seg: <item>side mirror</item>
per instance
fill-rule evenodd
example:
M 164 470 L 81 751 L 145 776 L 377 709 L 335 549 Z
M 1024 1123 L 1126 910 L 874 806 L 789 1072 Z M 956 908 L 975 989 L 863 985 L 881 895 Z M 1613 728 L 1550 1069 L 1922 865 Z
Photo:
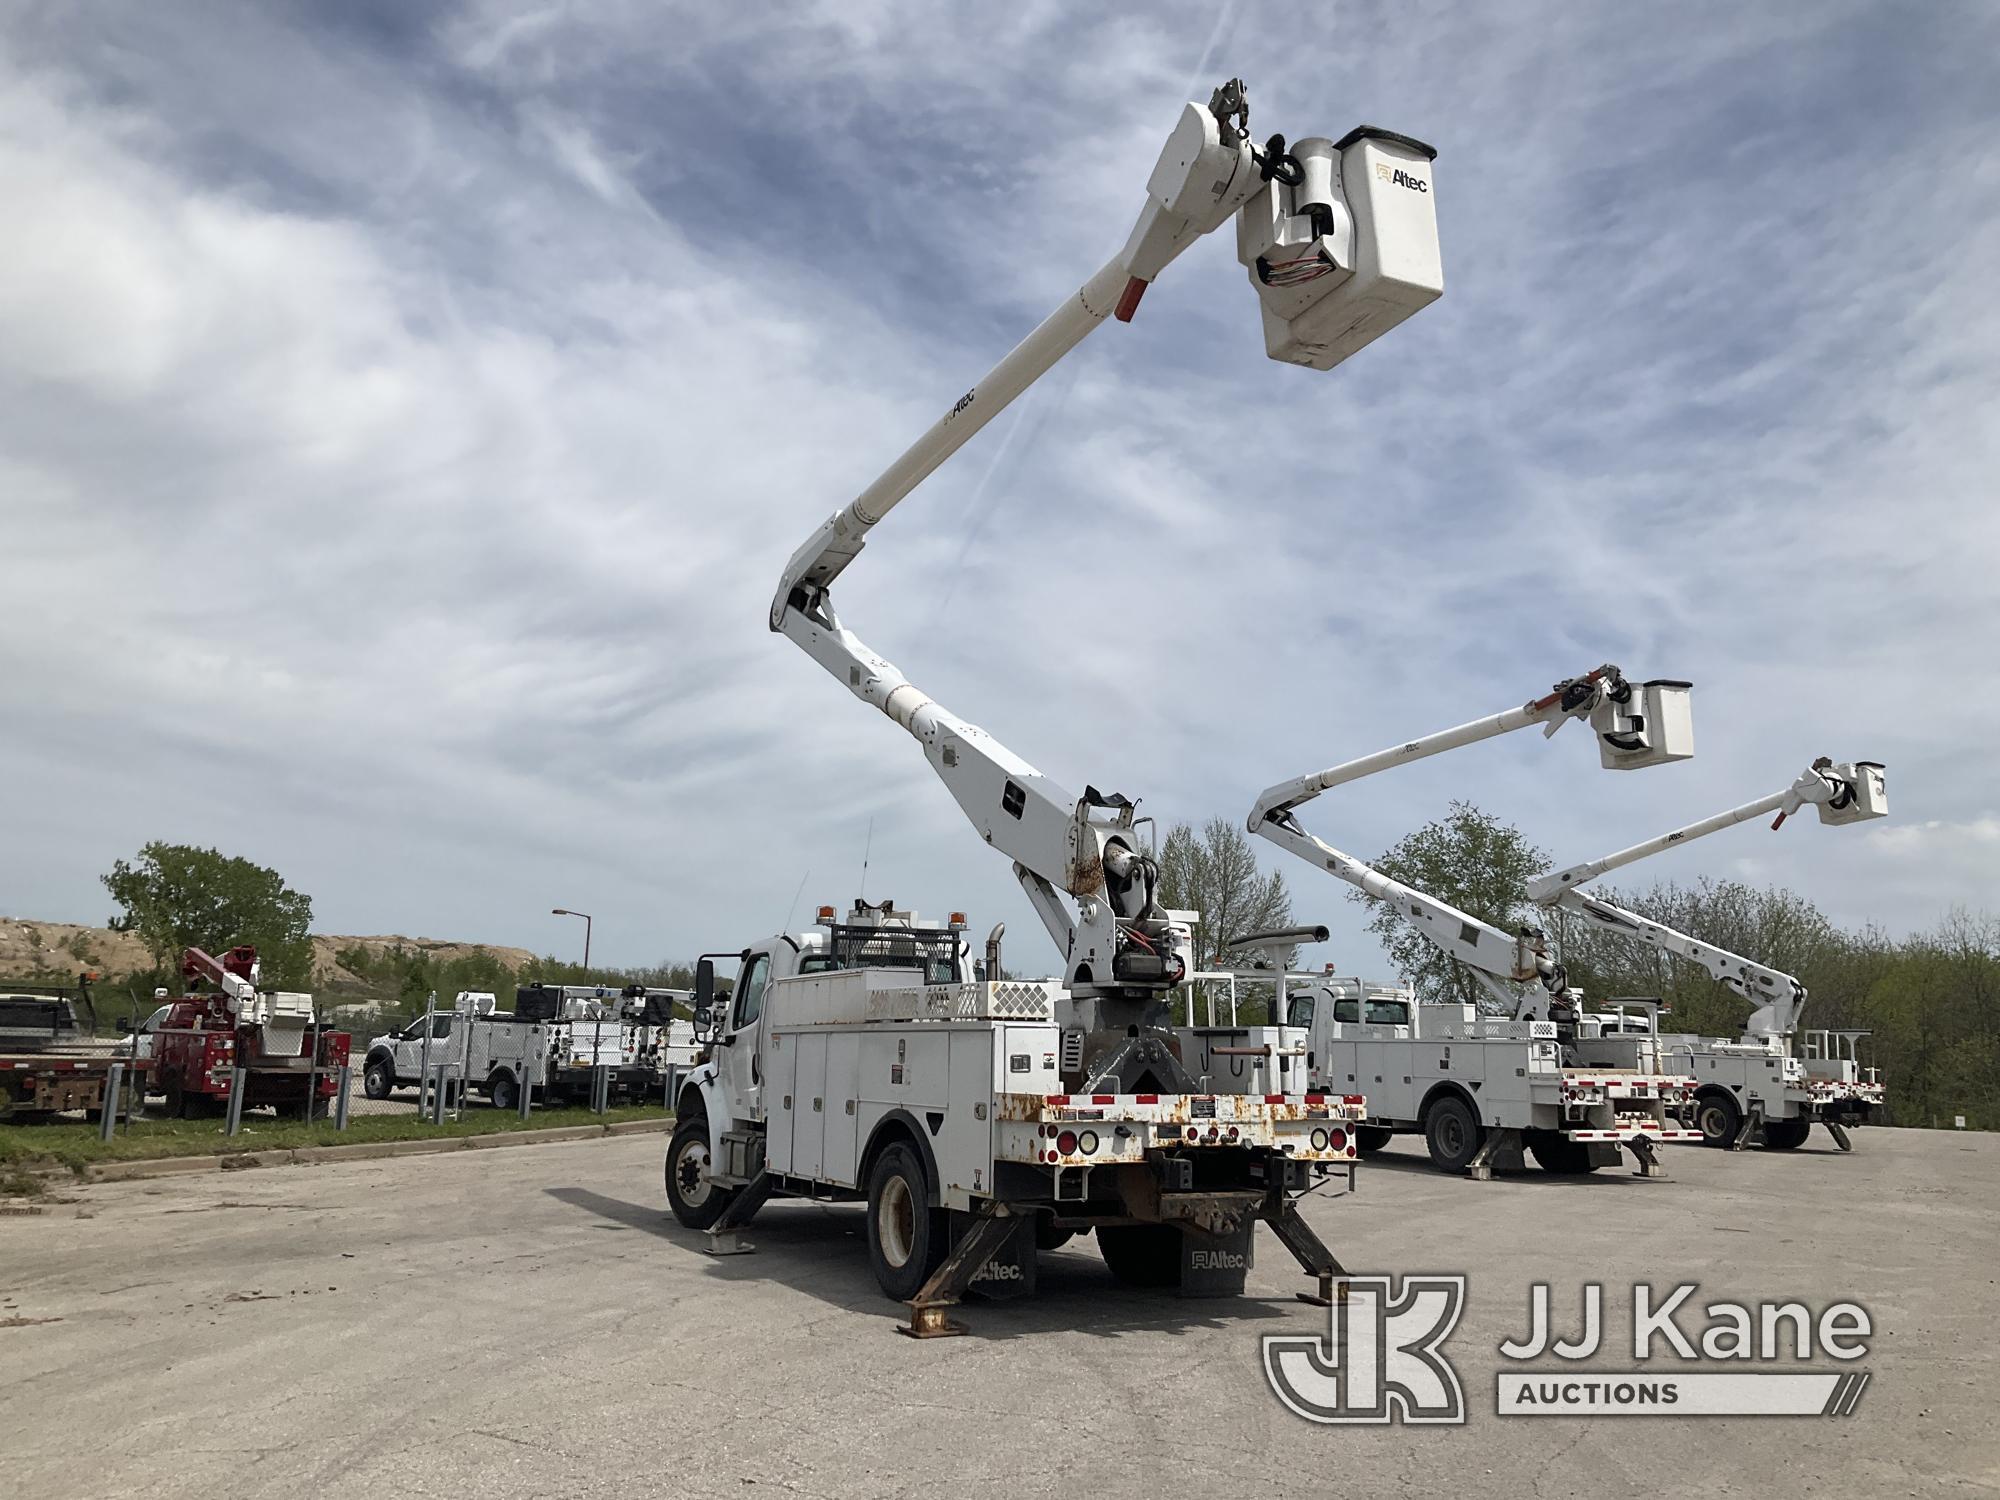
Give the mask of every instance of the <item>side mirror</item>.
M 706 1037 L 712 1030 L 714 1003 L 715 975 L 713 961 L 704 957 L 697 962 L 691 1000 L 694 1031 L 698 1037 Z
M 129 1016 L 124 1016 L 117 1024 L 122 1032 L 128 1034 L 135 1032 L 137 1028 L 136 1018 Z

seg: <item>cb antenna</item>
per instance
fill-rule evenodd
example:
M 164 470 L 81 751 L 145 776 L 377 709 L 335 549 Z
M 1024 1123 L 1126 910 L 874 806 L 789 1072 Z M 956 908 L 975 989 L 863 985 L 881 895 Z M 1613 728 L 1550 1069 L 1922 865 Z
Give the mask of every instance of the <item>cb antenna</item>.
M 802 877 L 788 908 L 785 917 L 778 930 L 782 933 L 789 932 L 799 897 L 802 893 L 804 886 L 810 878 L 809 868 Z
M 865 898 L 865 889 L 869 858 L 872 847 L 872 836 L 873 816 L 871 815 L 867 827 L 867 832 L 864 845 L 864 855 L 861 868 L 860 887 L 857 893 L 857 898 Z

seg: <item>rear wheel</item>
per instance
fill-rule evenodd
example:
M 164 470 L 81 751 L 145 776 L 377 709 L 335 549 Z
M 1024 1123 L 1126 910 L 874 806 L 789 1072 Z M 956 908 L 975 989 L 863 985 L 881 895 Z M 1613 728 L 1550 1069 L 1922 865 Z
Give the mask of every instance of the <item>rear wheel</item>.
M 1100 1253 L 1113 1276 L 1127 1285 L 1148 1288 L 1167 1288 L 1179 1285 L 1181 1264 L 1181 1232 L 1170 1225 L 1101 1225 L 1096 1231 Z
M 1425 1116 L 1424 1131 L 1428 1151 L 1434 1165 L 1446 1172 L 1461 1172 L 1469 1165 L 1483 1143 L 1484 1132 L 1469 1106 L 1455 1095 L 1447 1095 L 1435 1101 Z
M 1812 1123 L 1810 1119 L 1801 1117 L 1782 1120 L 1766 1120 L 1763 1127 L 1763 1143 L 1769 1149 L 1789 1151 L 1797 1149 L 1807 1139 Z
M 511 1073 L 497 1073 L 490 1081 L 487 1089 L 491 1105 L 497 1110 L 512 1112 L 518 1108 L 520 1093 L 518 1082 Z
M 1393 1140 L 1393 1132 L 1387 1128 L 1363 1125 L 1355 1128 L 1355 1140 L 1359 1154 L 1363 1157 L 1371 1157 L 1383 1149 Z
M 736 1193 L 709 1180 L 711 1162 L 706 1117 L 696 1115 L 680 1120 L 671 1138 L 665 1165 L 665 1186 L 670 1208 L 680 1223 L 692 1229 L 707 1230 L 718 1220 Z
M 1543 1171 L 1556 1175 L 1583 1175 L 1596 1170 L 1588 1143 L 1571 1139 L 1556 1131 L 1531 1131 L 1526 1133 L 1526 1144 L 1529 1152 Z
M 1701 1132 L 1703 1144 L 1711 1147 L 1726 1148 L 1732 1145 L 1740 1129 L 1743 1114 L 1735 1099 L 1727 1093 L 1711 1092 L 1697 1098 L 1695 1109 L 1695 1126 Z
M 899 1142 L 888 1147 L 877 1159 L 870 1174 L 868 1197 L 868 1240 L 871 1264 L 883 1292 L 893 1300 L 907 1301 L 914 1297 L 943 1261 L 949 1249 L 948 1215 L 929 1204 L 929 1186 L 922 1162 L 913 1148 Z

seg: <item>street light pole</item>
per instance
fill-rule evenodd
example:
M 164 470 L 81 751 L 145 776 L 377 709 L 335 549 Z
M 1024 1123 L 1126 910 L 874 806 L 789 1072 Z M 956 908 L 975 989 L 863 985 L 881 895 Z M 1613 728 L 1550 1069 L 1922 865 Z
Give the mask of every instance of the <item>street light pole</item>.
M 583 962 L 587 980 L 590 969 L 590 948 L 592 925 L 592 918 L 590 914 L 563 908 L 554 908 L 551 914 L 561 916 L 565 915 L 580 917 L 586 922 L 586 933 Z

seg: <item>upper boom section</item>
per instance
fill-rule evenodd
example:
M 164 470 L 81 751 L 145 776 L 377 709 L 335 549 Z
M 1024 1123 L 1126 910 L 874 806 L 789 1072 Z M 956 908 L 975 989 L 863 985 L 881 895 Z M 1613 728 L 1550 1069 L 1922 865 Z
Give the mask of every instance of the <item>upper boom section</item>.
M 870 530 L 944 462 L 1108 317 L 1129 322 L 1147 285 L 1192 242 L 1242 213 L 1239 250 L 1260 299 L 1271 357 L 1328 370 L 1438 296 L 1441 286 L 1429 149 L 1402 137 L 1363 128 L 1335 142 L 1310 137 L 1288 150 L 1281 135 L 1253 146 L 1243 85 L 1232 79 L 1205 106 L 1186 105 L 1148 181 L 1146 200 L 1122 250 L 962 396 L 860 495 L 821 524 L 788 560 L 771 603 L 768 620 L 843 683 L 914 736 L 985 842 L 1012 858 L 1034 906 L 1066 957 L 1065 980 L 1076 994 L 1155 1000 L 1180 979 L 1191 959 L 1191 936 L 1156 901 L 1157 865 L 1140 839 L 1134 800 L 1088 787 L 1076 798 L 977 727 L 938 704 L 840 622 L 829 587 L 861 551 Z M 1075 898 L 1079 917 L 1070 921 L 1056 893 Z
M 1776 811 L 1773 830 L 1806 805 L 1815 805 L 1822 823 L 1837 826 L 1883 816 L 1888 812 L 1884 766 L 1873 762 L 1836 763 L 1820 756 L 1788 788 L 1594 860 L 1536 877 L 1528 884 L 1530 899 L 1545 906 L 1554 904 L 1564 892 L 1608 872 L 1735 825 Z
M 1268 788 L 1254 803 L 1246 826 L 1251 830 L 1336 786 L 1400 765 L 1540 723 L 1548 737 L 1572 719 L 1586 716 L 1599 738 L 1601 762 L 1608 769 L 1635 769 L 1688 758 L 1693 752 L 1688 682 L 1657 680 L 1635 685 L 1627 681 L 1616 666 L 1607 664 L 1579 677 L 1558 682 L 1547 694 L 1514 708 Z
M 1257 147 L 1249 137 L 1247 91 L 1232 79 L 1204 106 L 1186 104 L 1148 180 L 1146 201 L 1122 249 L 951 407 L 862 493 L 818 528 L 788 561 L 771 605 L 770 626 L 780 631 L 787 606 L 808 610 L 864 546 L 867 532 L 930 474 L 1111 315 L 1129 322 L 1146 287 L 1188 246 L 1241 212 L 1237 248 L 1258 293 L 1270 357 L 1323 370 L 1331 368 L 1438 297 L 1442 292 L 1431 149 L 1406 137 L 1361 126 L 1336 142 L 1313 136 L 1287 150 L 1282 134 Z

